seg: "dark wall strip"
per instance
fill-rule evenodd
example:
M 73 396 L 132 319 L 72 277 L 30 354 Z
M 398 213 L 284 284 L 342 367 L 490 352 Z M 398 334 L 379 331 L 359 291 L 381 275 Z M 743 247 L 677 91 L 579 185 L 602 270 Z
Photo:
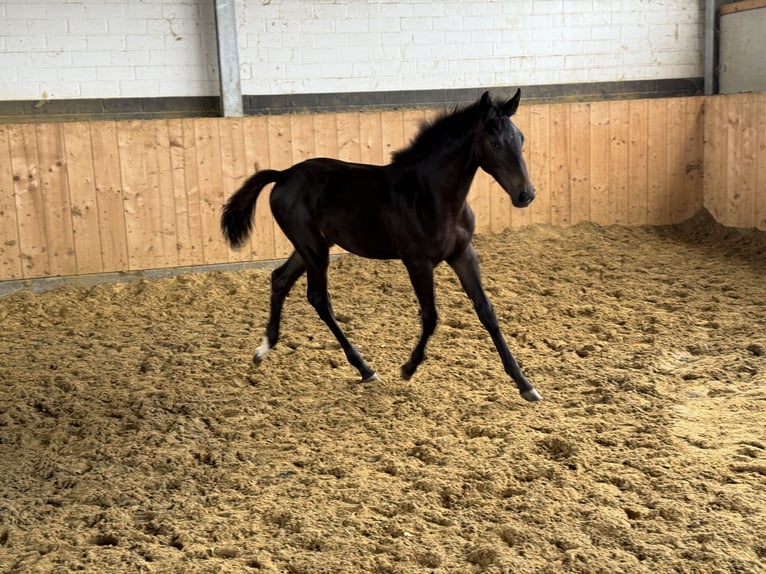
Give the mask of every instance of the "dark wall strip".
M 81 121 L 197 117 L 214 117 L 220 115 L 220 98 L 215 96 L 207 97 L 120 98 L 96 99 L 68 99 L 35 101 L 29 100 L 0 101 L 0 123 L 32 122 Z
M 0 101 L 0 123 L 89 120 L 172 118 L 185 117 L 214 117 L 220 115 L 220 97 L 169 97 L 155 98 L 73 99 L 37 101 Z M 484 88 L 469 89 L 392 91 L 278 95 L 243 95 L 243 106 L 245 115 L 273 115 L 290 113 L 332 112 L 406 108 L 441 108 L 472 102 L 483 92 Z M 677 97 L 703 94 L 703 78 L 685 78 L 613 82 L 497 87 L 490 88 L 493 93 L 510 95 L 517 87 L 521 87 L 524 101 L 528 103 L 581 102 L 606 100 Z
M 244 110 L 247 115 L 281 114 L 295 112 L 325 112 L 358 111 L 366 109 L 387 109 L 420 107 L 435 108 L 469 103 L 478 98 L 486 88 L 471 88 L 469 89 L 366 92 L 350 93 L 277 95 L 273 96 L 244 96 Z M 528 103 L 581 102 L 620 99 L 633 99 L 690 96 L 703 94 L 703 78 L 648 80 L 616 82 L 494 87 L 489 89 L 493 93 L 511 96 L 517 87 L 521 87 L 523 102 Z

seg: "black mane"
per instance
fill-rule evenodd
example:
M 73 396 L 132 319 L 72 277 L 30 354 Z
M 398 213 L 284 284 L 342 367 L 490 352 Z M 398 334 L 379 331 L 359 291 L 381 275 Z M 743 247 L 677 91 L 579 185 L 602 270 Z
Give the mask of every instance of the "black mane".
M 467 106 L 457 107 L 450 111 L 443 112 L 434 119 L 423 121 L 418 132 L 412 139 L 409 145 L 393 153 L 392 158 L 393 163 L 401 164 L 420 159 L 438 149 L 442 149 L 456 138 L 463 138 L 470 133 L 471 128 L 478 122 L 478 104 L 474 103 Z

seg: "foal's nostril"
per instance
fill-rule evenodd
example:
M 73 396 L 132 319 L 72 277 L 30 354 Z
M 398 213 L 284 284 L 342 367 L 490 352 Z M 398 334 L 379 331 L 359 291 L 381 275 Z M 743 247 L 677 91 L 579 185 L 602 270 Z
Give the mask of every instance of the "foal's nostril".
M 530 193 L 525 191 L 520 193 L 517 200 L 519 204 L 524 205 L 528 204 L 532 201 L 534 197 L 534 193 Z

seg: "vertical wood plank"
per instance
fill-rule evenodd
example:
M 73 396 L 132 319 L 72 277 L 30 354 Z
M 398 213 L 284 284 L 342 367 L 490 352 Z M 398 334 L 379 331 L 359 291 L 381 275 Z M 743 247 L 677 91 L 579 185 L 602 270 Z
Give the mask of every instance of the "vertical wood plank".
M 292 154 L 291 133 L 289 116 L 268 116 L 267 121 L 269 132 L 269 153 L 270 163 L 273 168 L 283 170 L 293 165 Z M 283 258 L 289 256 L 293 249 L 290 242 L 279 227 L 275 225 L 274 229 L 275 245 L 275 253 L 277 258 Z
M 715 219 L 720 222 L 724 219 L 726 209 L 725 200 L 727 195 L 725 171 L 728 143 L 728 135 L 726 131 L 726 116 L 725 97 L 711 97 L 706 100 L 705 109 L 704 127 L 705 141 L 704 182 L 705 194 L 705 205 Z M 689 139 L 687 135 L 685 150 L 688 164 L 691 156 Z
M 0 124 L 0 280 L 20 279 L 23 277 L 16 207 L 14 200 L 14 179 L 10 143 L 11 135 L 9 126 Z
M 175 228 L 175 213 L 167 127 L 164 120 L 149 121 L 134 121 L 121 123 L 118 130 L 121 164 L 121 172 L 124 194 L 126 227 L 128 246 L 129 265 L 131 270 L 165 268 L 178 265 L 178 244 Z
M 551 181 L 551 224 L 556 225 L 569 225 L 571 221 L 571 199 L 570 195 L 571 169 L 569 150 L 570 131 L 569 120 L 569 104 L 554 104 L 549 106 L 549 111 L 551 119 L 550 159 Z
M 403 146 L 409 145 L 417 135 L 427 118 L 432 117 L 435 112 L 419 109 L 411 110 L 403 110 L 401 114 L 402 127 L 404 138 Z
M 684 145 L 686 134 L 685 105 L 680 97 L 667 100 L 666 116 L 667 120 L 666 136 L 667 140 L 665 157 L 666 167 L 666 182 L 665 205 L 666 223 L 677 223 L 683 220 L 682 214 L 689 208 L 685 205 L 678 205 L 682 202 L 686 204 L 686 196 L 684 192 L 684 183 L 686 167 L 685 162 Z
M 217 263 L 226 263 L 229 259 L 229 250 L 220 232 L 220 211 L 224 201 L 222 164 L 221 159 L 221 140 L 219 128 L 220 119 L 212 118 L 199 118 L 194 120 L 194 127 L 197 155 L 197 176 L 199 188 L 199 209 L 204 259 L 208 264 Z
M 609 133 L 610 121 L 609 104 L 605 102 L 591 103 L 591 113 L 589 134 L 590 142 L 590 221 L 603 225 L 611 223 L 609 216 L 609 165 L 610 141 Z
M 36 124 L 36 132 L 40 178 L 45 214 L 45 227 L 50 275 L 69 275 L 76 274 L 77 270 L 72 222 L 71 204 L 66 173 L 66 160 L 63 147 L 62 124 L 56 123 Z
M 738 220 L 738 213 L 740 208 L 742 176 L 742 98 L 737 94 L 727 99 L 726 104 L 727 110 L 725 128 L 727 141 L 726 182 L 726 204 L 722 222 L 727 225 L 731 225 Z
M 314 143 L 315 154 L 319 157 L 324 157 L 334 159 L 339 159 L 338 144 L 338 123 L 334 114 L 320 114 L 313 117 Z
M 646 141 L 647 155 L 647 186 L 646 223 L 653 225 L 665 224 L 669 222 L 667 209 L 668 199 L 668 134 L 670 127 L 668 120 L 668 99 L 655 99 L 648 102 L 647 137 Z
M 340 113 L 336 115 L 338 159 L 350 162 L 360 162 L 360 139 L 359 114 L 355 113 Z
M 290 120 L 292 155 L 292 161 L 296 164 L 308 159 L 316 157 L 315 128 L 314 120 L 313 116 L 301 114 L 288 116 Z
M 378 112 L 366 112 L 359 115 L 360 145 L 360 162 L 376 165 L 382 165 L 388 162 L 388 158 L 384 158 L 383 145 L 383 139 L 381 121 L 381 114 Z
M 159 231 L 161 253 L 155 255 L 155 265 L 160 268 L 176 267 L 179 263 L 179 244 L 176 229 L 176 213 L 169 139 L 167 120 L 155 120 L 149 123 L 150 130 L 149 139 L 150 147 L 149 178 L 154 205 L 157 205 L 156 227 Z
M 493 198 L 506 194 L 492 176 L 479 168 L 473 181 L 466 200 L 475 214 L 475 233 L 488 233 L 493 231 Z M 423 123 L 423 117 L 418 123 L 415 114 L 405 115 L 405 134 L 409 126 L 410 141 L 414 139 Z
M 570 155 L 571 177 L 570 222 L 575 223 L 582 221 L 591 221 L 590 207 L 591 203 L 591 182 L 590 171 L 591 141 L 590 124 L 591 105 L 587 103 L 577 103 L 569 105 Z
M 310 115 L 289 115 L 291 133 L 292 161 L 296 164 L 308 159 L 316 157 L 315 129 L 314 118 Z
M 125 271 L 130 270 L 126 223 L 126 204 L 124 200 L 117 126 L 114 121 L 109 122 L 97 122 L 90 125 L 93 160 L 95 193 L 98 213 L 99 234 L 101 238 L 101 257 L 104 272 Z
M 628 179 L 630 126 L 629 119 L 629 103 L 625 101 L 609 102 L 610 123 L 609 128 L 610 141 L 609 162 L 609 219 L 613 224 L 622 225 L 627 225 L 629 220 L 628 211 L 628 200 L 629 190 Z
M 384 162 L 391 161 L 393 154 L 404 146 L 405 137 L 403 131 L 402 112 L 399 110 L 387 111 L 381 113 L 381 130 L 383 146 Z
M 277 226 L 270 211 L 268 187 L 260 195 L 256 203 L 254 216 L 254 225 L 250 243 L 251 257 L 255 260 L 276 259 L 274 231 Z M 251 172 L 262 170 L 270 167 L 269 149 L 269 134 L 266 116 L 247 118 L 245 126 L 245 150 L 246 160 Z
M 643 225 L 647 223 L 648 183 L 647 147 L 648 131 L 648 105 L 646 100 L 631 100 L 629 104 L 629 158 L 628 225 Z
M 15 200 L 19 237 L 19 247 L 22 260 L 22 272 L 24 278 L 51 276 L 48 260 L 48 248 L 45 230 L 46 225 L 44 200 L 40 180 L 35 126 L 31 124 L 20 124 L 9 127 L 9 141 L 13 179 L 13 192 Z
M 204 251 L 204 239 L 201 208 L 202 202 L 198 168 L 199 162 L 199 151 L 197 147 L 196 124 L 193 119 L 184 119 L 183 124 L 183 159 L 185 167 L 185 190 L 189 228 L 189 238 L 191 242 L 191 260 L 193 264 L 206 261 Z
M 99 212 L 95 193 L 93 150 L 90 133 L 90 124 L 86 122 L 74 122 L 62 125 L 66 160 L 66 170 L 71 203 L 71 209 L 74 244 L 78 274 L 98 273 L 103 271 L 101 240 L 99 225 Z
M 704 108 L 705 96 L 684 98 L 687 119 L 685 148 L 686 158 L 685 181 L 685 200 L 683 204 L 686 210 L 678 220 L 684 220 L 692 216 L 702 207 L 704 193 L 703 188 L 704 142 L 703 138 L 704 130 Z
M 169 155 L 172 172 L 172 194 L 174 199 L 178 261 L 179 266 L 188 266 L 198 264 L 195 258 L 195 247 L 199 247 L 199 243 L 195 246 L 195 242 L 192 237 L 193 223 L 193 217 L 190 211 L 189 194 L 198 194 L 195 177 L 191 177 L 192 172 L 196 177 L 196 167 L 194 160 L 187 162 L 187 144 L 190 154 L 194 154 L 193 127 L 191 120 L 177 119 L 169 119 L 167 123 L 168 133 Z
M 529 162 L 528 166 L 537 191 L 536 200 L 526 209 L 530 210 L 530 221 L 534 224 L 551 224 L 551 201 L 550 136 L 550 121 L 547 106 L 539 105 L 530 106 L 530 126 L 527 144 Z
M 239 189 L 244 182 L 250 171 L 247 166 L 244 137 L 244 118 L 222 118 L 219 123 L 219 131 L 221 142 L 221 163 L 222 189 L 223 193 L 220 207 L 221 209 L 225 201 Z M 248 242 L 239 250 L 227 249 L 228 257 L 230 262 L 250 261 L 251 257 L 252 237 Z M 219 231 L 219 240 L 225 243 L 223 236 Z M 220 222 L 220 209 L 218 216 Z
M 755 151 L 755 178 L 754 182 L 755 188 L 754 192 L 755 196 L 753 219 L 753 225 L 759 229 L 766 230 L 766 94 L 761 93 L 756 96 L 756 121 L 755 132 L 756 136 Z
M 740 126 L 741 142 L 741 154 L 739 162 L 741 166 L 741 176 L 737 184 L 737 192 L 739 196 L 734 216 L 730 225 L 742 228 L 752 227 L 754 223 L 755 199 L 754 195 L 757 191 L 755 184 L 755 155 L 756 137 L 755 128 L 757 120 L 755 96 L 751 94 L 743 94 L 740 96 L 741 102 L 741 122 Z
M 491 176 L 479 168 L 477 172 L 468 194 L 467 201 L 474 213 L 475 217 L 475 233 L 486 233 L 492 231 L 491 224 L 491 203 L 490 198 L 493 193 L 505 193 L 502 189 L 498 190 L 493 188 L 496 184 Z
M 491 228 L 493 233 L 499 233 L 508 227 L 519 228 L 530 224 L 531 216 L 529 208 L 518 209 L 513 208 L 509 196 L 499 185 L 494 184 L 491 195 Z M 511 120 L 526 138 L 529 134 L 530 118 L 530 111 L 528 106 L 521 106 Z M 528 169 L 530 172 L 528 147 L 525 143 L 522 147 L 522 154 Z M 530 173 L 530 178 L 534 187 L 535 182 Z
M 151 204 L 147 192 L 147 172 L 145 146 L 146 135 L 143 122 L 138 121 L 129 121 L 118 124 L 118 142 L 120 153 L 121 178 L 123 183 L 123 194 L 125 206 L 125 224 L 127 237 L 129 269 L 134 270 L 147 269 L 153 266 L 152 252 L 156 249 L 156 238 L 151 229 Z

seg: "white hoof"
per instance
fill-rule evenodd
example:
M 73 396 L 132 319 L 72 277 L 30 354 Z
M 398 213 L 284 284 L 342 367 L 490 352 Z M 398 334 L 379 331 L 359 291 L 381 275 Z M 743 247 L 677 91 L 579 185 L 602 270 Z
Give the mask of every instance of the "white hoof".
M 522 392 L 521 395 L 524 399 L 530 402 L 536 402 L 542 400 L 542 397 L 535 388 L 530 389 L 530 390 Z
M 367 378 L 362 380 L 363 383 L 382 382 L 381 378 L 376 374 L 378 373 L 374 373 L 369 377 Z
M 264 337 L 261 345 L 257 348 L 255 353 L 253 357 L 253 363 L 259 364 L 266 356 L 269 352 L 271 348 L 266 337 Z

